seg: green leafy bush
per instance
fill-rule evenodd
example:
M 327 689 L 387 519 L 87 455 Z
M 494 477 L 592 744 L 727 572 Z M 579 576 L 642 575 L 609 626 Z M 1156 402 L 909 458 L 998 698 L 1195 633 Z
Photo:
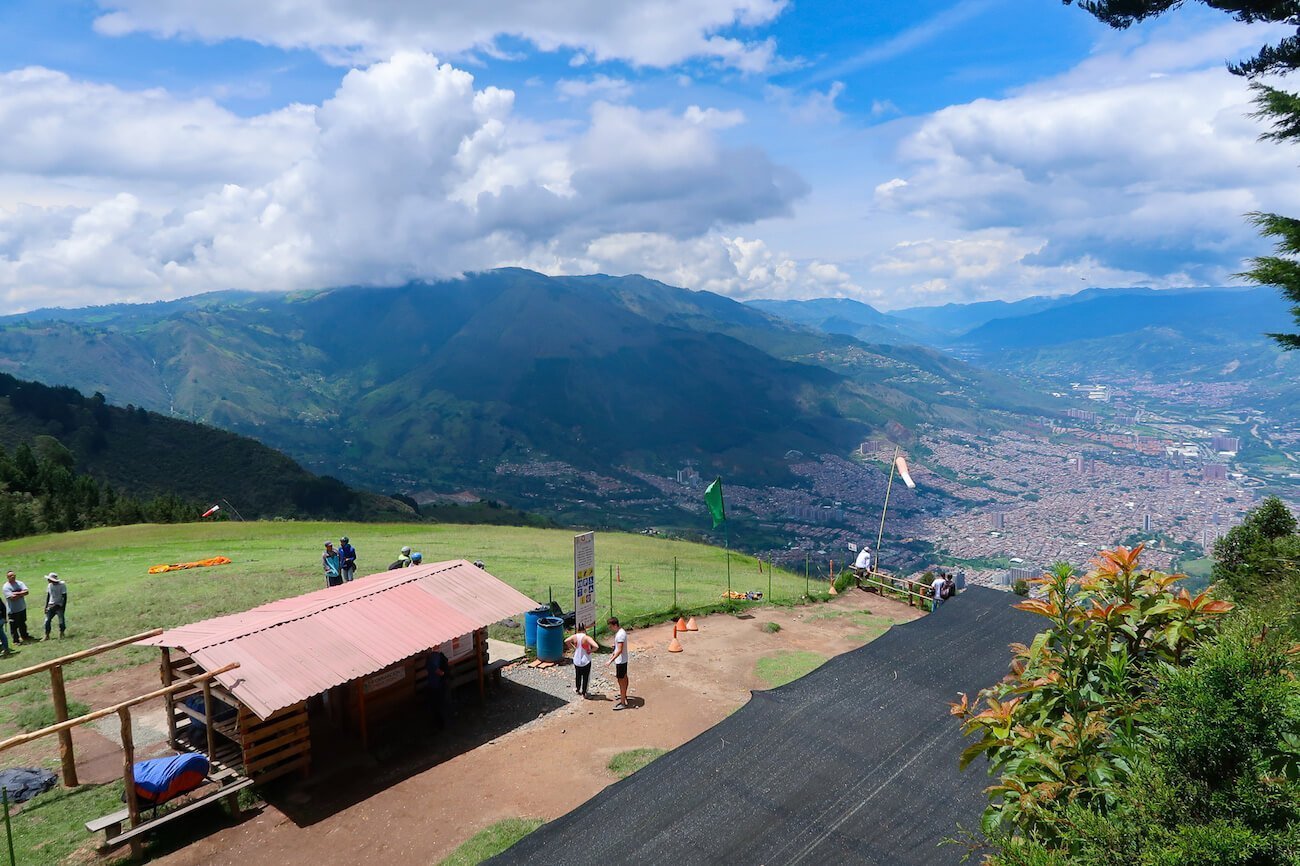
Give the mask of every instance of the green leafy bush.
M 1078 577 L 1068 563 L 1059 563 L 1035 582 L 1046 589 L 1046 598 L 1021 601 L 1016 607 L 1045 617 L 1051 625 L 1027 646 L 1016 644 L 1011 676 L 980 692 L 973 703 L 963 694 L 953 708 L 966 733 L 977 738 L 962 754 L 962 767 L 983 754 L 999 782 L 987 789 L 990 799 L 981 829 L 990 836 L 1013 834 L 1051 845 L 1068 834 L 1072 825 L 1067 810 L 1074 807 L 1104 811 L 1117 801 L 1138 760 L 1149 751 L 1146 739 L 1155 712 L 1150 692 L 1156 676 L 1167 667 L 1189 664 L 1199 643 L 1215 633 L 1218 621 L 1233 605 L 1203 593 L 1195 597 L 1172 587 L 1180 576 L 1138 569 L 1141 546 L 1102 552 L 1088 576 Z

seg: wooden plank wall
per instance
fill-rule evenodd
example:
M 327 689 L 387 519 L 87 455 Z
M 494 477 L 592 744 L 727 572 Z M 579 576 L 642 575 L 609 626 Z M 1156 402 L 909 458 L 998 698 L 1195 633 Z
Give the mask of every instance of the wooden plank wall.
M 214 724 L 214 730 L 221 735 L 216 741 L 215 754 L 208 756 L 218 764 L 233 768 L 261 783 L 296 770 L 309 772 L 311 743 L 306 701 L 280 711 L 265 721 L 260 719 L 225 689 L 214 683 L 210 688 L 215 698 L 239 710 L 236 720 Z M 169 657 L 164 656 L 163 680 L 184 678 L 203 672 L 197 662 L 179 650 L 172 650 Z M 191 715 L 181 703 L 184 698 L 202 691 L 199 686 L 176 694 L 167 701 L 172 727 L 181 737 L 191 724 Z
M 239 728 L 242 738 L 244 772 L 260 784 L 293 771 L 300 771 L 305 776 L 310 772 L 311 742 L 307 705 L 305 701 L 275 713 L 264 721 L 241 704 L 239 708 Z

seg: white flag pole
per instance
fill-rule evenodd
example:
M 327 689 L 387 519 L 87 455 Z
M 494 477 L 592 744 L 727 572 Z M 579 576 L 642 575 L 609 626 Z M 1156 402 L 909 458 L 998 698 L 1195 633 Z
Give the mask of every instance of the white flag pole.
M 892 484 L 897 467 L 897 459 L 899 452 L 897 445 L 894 452 L 894 457 L 891 461 L 891 470 L 884 502 L 878 535 L 873 572 L 879 572 L 880 568 L 881 552 L 881 546 L 883 539 L 883 532 L 887 510 L 892 489 Z

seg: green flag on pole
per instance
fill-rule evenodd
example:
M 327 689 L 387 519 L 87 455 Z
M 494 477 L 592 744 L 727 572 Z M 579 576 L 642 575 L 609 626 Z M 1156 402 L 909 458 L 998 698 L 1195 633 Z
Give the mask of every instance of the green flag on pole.
M 722 478 L 718 477 L 707 486 L 704 495 L 705 502 L 713 519 L 713 529 L 718 528 L 726 519 L 721 482 Z

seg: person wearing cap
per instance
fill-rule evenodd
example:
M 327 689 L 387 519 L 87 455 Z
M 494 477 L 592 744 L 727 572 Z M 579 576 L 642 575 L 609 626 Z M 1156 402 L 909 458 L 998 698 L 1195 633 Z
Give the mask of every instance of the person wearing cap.
M 388 570 L 393 570 L 410 566 L 412 561 L 411 550 L 410 546 L 402 546 L 399 558 L 389 565 Z
M 56 615 L 59 622 L 59 635 L 62 640 L 66 634 L 66 623 L 67 587 L 65 582 L 59 578 L 58 574 L 52 572 L 46 576 L 47 582 L 44 625 L 44 639 L 48 641 L 51 637 L 51 626 Z
M 327 587 L 339 586 L 343 583 L 341 572 L 340 558 L 331 540 L 326 540 L 324 544 L 324 551 L 322 555 L 322 561 Z
M 14 571 L 10 570 L 7 574 L 6 582 L 0 587 L 0 591 L 7 609 L 12 638 L 15 645 L 25 642 L 33 642 L 27 628 L 27 603 L 26 598 L 30 592 L 26 584 L 18 580 Z
M 340 540 L 339 550 L 341 571 L 342 578 L 344 582 L 350 582 L 354 579 L 356 570 L 356 561 L 357 553 L 355 548 L 351 545 L 348 536 L 343 536 Z

